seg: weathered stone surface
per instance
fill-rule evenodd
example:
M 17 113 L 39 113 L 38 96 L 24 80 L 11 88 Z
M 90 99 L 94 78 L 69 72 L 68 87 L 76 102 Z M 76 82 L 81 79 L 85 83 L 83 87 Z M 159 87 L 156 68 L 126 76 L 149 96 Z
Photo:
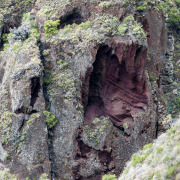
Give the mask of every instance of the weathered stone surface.
M 159 134 L 168 129 L 171 123 L 171 117 L 164 119 L 167 114 L 163 91 L 169 93 L 168 84 L 173 84 L 174 75 L 173 52 L 177 50 L 174 46 L 175 36 L 166 33 L 165 19 L 161 10 L 157 12 L 149 5 L 147 10 L 136 9 L 137 4 L 113 0 L 109 1 L 85 1 L 67 0 L 51 1 L 39 0 L 27 3 L 23 9 L 19 10 L 18 2 L 24 5 L 24 1 L 19 0 L 13 3 L 9 1 L 4 3 L 0 3 L 0 12 L 4 15 L 0 20 L 0 35 L 4 35 L 1 41 L 1 48 L 0 65 L 0 139 L 2 143 L 0 147 L 2 164 L 10 168 L 10 172 L 16 174 L 18 179 L 33 178 L 37 179 L 41 178 L 57 179 L 80 180 L 93 179 L 100 180 L 105 173 L 111 173 L 119 175 L 132 154 L 142 148 L 144 144 L 152 142 Z M 10 12 L 2 11 L 1 6 L 10 8 Z M 178 92 L 174 96 L 179 96 L 179 87 L 174 87 Z M 11 30 L 12 34 L 8 34 L 8 41 L 4 38 Z M 177 97 L 175 101 L 177 107 L 179 102 Z M 57 20 L 61 20 L 58 26 Z M 7 158 L 6 151 L 10 157 Z M 12 14 L 14 8 L 15 14 Z

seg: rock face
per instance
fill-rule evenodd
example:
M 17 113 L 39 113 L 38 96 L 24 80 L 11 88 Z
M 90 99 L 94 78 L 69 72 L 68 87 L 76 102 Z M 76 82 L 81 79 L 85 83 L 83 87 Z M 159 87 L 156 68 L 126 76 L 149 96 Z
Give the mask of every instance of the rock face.
M 161 135 L 158 138 L 153 144 L 151 143 L 147 145 L 145 145 L 142 151 L 137 154 L 134 154 L 132 159 L 128 162 L 126 167 L 119 179 L 120 180 L 127 180 L 125 179 L 133 180 L 150 179 L 148 178 L 157 179 L 174 179 L 178 180 L 180 176 L 179 171 L 180 167 L 179 154 L 179 144 L 178 139 L 180 138 L 179 135 L 180 122 L 177 118 L 176 121 L 173 125 L 171 129 L 168 130 L 168 132 Z
M 108 2 L 94 1 L 52 1 L 38 0 L 33 3 L 18 0 L 15 4 L 7 2 L 0 4 L 0 11 L 2 15 L 0 33 L 2 38 L 1 42 L 0 71 L 0 97 L 1 101 L 0 108 L 0 161 L 2 168 L 6 167 L 21 180 L 28 178 L 43 179 L 41 178 L 77 180 L 100 180 L 104 174 L 109 173 L 119 175 L 132 154 L 140 149 L 146 144 L 152 142 L 159 134 L 168 128 L 169 122 L 166 117 L 166 103 L 162 101 L 164 86 L 166 74 L 161 73 L 164 66 L 166 66 L 165 59 L 167 49 L 173 50 L 173 44 L 171 40 L 167 41 L 167 35 L 165 25 L 165 19 L 162 11 L 146 10 L 139 12 L 133 9 L 134 4 L 117 1 Z M 15 13 L 10 12 L 2 11 L 2 7 L 12 7 L 16 9 Z M 21 10 L 17 10 L 22 6 L 26 6 Z M 20 16 L 20 22 L 15 20 Z M 3 172 L 10 172 L 7 169 Z M 172 76 L 172 71 L 168 77 Z

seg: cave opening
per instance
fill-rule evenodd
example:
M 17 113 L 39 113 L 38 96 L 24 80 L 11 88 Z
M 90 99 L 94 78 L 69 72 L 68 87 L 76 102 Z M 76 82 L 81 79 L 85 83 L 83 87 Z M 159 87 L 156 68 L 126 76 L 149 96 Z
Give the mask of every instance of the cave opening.
M 40 78 L 39 77 L 35 77 L 31 79 L 31 99 L 30 106 L 32 106 L 33 107 L 36 101 L 39 96 L 38 94 L 39 94 L 41 87 L 40 82 Z
M 143 107 L 148 105 L 147 95 L 147 86 L 145 74 L 144 70 L 146 57 L 146 50 L 142 49 L 135 44 L 128 46 L 120 45 L 114 49 L 106 45 L 100 47 L 97 52 L 96 58 L 93 64 L 93 71 L 90 73 L 88 70 L 89 82 L 89 94 L 82 93 L 84 107 L 85 117 L 84 122 L 91 124 L 94 118 L 102 116 L 108 116 L 111 120 L 114 126 L 124 131 L 123 123 L 133 121 L 133 115 L 138 114 L 144 112 Z
M 60 18 L 60 22 L 59 29 L 65 28 L 63 27 L 67 25 L 72 25 L 73 23 L 78 24 L 82 24 L 80 23 L 84 22 L 84 19 L 81 15 L 77 9 L 75 9 L 69 14 L 65 15 Z

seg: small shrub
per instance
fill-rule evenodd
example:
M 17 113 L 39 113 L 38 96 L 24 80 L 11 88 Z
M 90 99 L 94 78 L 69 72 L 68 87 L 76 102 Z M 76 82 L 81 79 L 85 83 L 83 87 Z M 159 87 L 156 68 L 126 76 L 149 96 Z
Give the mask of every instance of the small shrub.
M 117 179 L 115 174 L 113 175 L 109 174 L 105 174 L 102 178 L 102 180 L 116 180 Z
M 30 37 L 35 37 L 38 41 L 40 38 L 40 34 L 37 28 L 34 28 L 30 30 L 31 34 L 30 33 Z
M 58 28 L 57 27 L 59 26 L 60 22 L 60 20 L 52 21 L 54 20 L 47 20 L 46 22 L 45 20 L 44 27 L 44 31 L 46 36 L 52 35 L 58 32 Z
M 29 15 L 29 13 L 26 13 L 23 15 L 23 19 L 26 20 L 28 19 Z
M 180 17 L 177 13 L 171 13 L 167 15 L 169 16 L 167 17 L 169 17 L 167 21 L 169 27 L 172 28 L 178 28 L 179 27 Z
M 45 111 L 43 112 L 46 118 L 45 122 L 47 123 L 48 128 L 52 128 L 56 125 L 57 121 L 56 119 L 55 121 L 55 115 L 52 115 L 51 112 L 47 111 Z
M 175 104 L 179 107 L 180 107 L 180 97 L 177 97 L 175 100 Z
M 13 34 L 12 39 L 16 40 L 20 40 L 23 41 L 27 39 L 29 37 L 30 25 L 23 25 L 21 26 L 17 29 L 16 27 L 13 29 L 10 28 L 10 32 Z
M 18 45 L 14 45 L 13 48 L 14 52 L 15 51 L 18 49 Z
M 127 16 L 124 20 L 123 22 L 128 24 L 130 21 L 134 21 L 134 17 L 131 15 L 129 16 Z
M 120 24 L 117 28 L 118 31 L 122 34 L 124 34 L 125 33 L 127 29 L 124 25 L 125 24 Z
M 161 147 L 157 147 L 156 149 L 159 154 L 161 151 L 163 151 L 163 148 Z
M 6 154 L 5 157 L 6 160 L 10 157 L 9 154 Z
M 123 122 L 123 126 L 126 130 L 128 127 L 128 123 L 126 121 L 124 124 Z
M 144 145 L 143 150 L 153 147 L 153 144 L 151 143 Z
M 135 167 L 137 163 L 141 163 L 139 162 L 145 161 L 143 160 L 149 156 L 149 153 L 145 153 L 142 155 L 141 156 L 136 153 L 135 152 L 132 156 L 133 158 L 132 165 Z
M 137 11 L 142 11 L 146 9 L 147 7 L 147 3 L 146 2 L 142 5 L 137 7 Z
M 149 77 L 150 81 L 155 81 L 156 79 L 156 75 L 152 76 Z
M 8 49 L 9 45 L 9 43 L 5 43 L 3 46 L 3 51 L 6 51 Z
M 83 29 L 87 29 L 91 27 L 92 26 L 92 22 L 90 21 L 85 21 L 87 22 L 82 22 L 81 25 L 80 23 L 78 27 L 81 27 Z
M 170 168 L 168 169 L 166 174 L 166 178 L 170 178 L 170 177 L 174 176 L 176 171 L 175 166 L 170 166 L 172 167 L 168 167 Z
M 8 39 L 8 34 L 6 33 L 2 35 L 2 39 L 3 41 L 7 41 L 8 40 L 7 37 Z
M 180 0 L 175 0 L 175 2 L 178 4 L 176 5 L 180 5 Z
M 167 157 L 163 159 L 163 163 L 167 162 L 170 158 L 167 156 Z

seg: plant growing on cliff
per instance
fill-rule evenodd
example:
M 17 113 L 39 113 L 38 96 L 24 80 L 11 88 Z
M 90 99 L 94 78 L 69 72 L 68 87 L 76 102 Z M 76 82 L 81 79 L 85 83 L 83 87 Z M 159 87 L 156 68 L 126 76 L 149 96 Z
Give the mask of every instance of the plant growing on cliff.
M 109 174 L 105 174 L 102 178 L 102 180 L 116 180 L 117 179 L 115 174 L 113 175 Z
M 169 27 L 172 28 L 178 28 L 180 23 L 180 16 L 176 13 L 171 13 L 167 15 L 169 16 L 167 17 L 169 17 L 167 21 Z
M 54 34 L 58 32 L 58 28 L 57 27 L 59 26 L 60 22 L 60 20 L 52 21 L 54 20 L 47 20 L 46 22 L 45 20 L 44 27 L 44 31 L 46 36 L 49 36 Z
M 55 121 L 55 115 L 52 115 L 51 112 L 47 111 L 44 111 L 43 114 L 45 115 L 46 119 L 45 121 L 48 127 L 48 128 L 52 128 L 56 125 L 57 121 L 56 119 Z

